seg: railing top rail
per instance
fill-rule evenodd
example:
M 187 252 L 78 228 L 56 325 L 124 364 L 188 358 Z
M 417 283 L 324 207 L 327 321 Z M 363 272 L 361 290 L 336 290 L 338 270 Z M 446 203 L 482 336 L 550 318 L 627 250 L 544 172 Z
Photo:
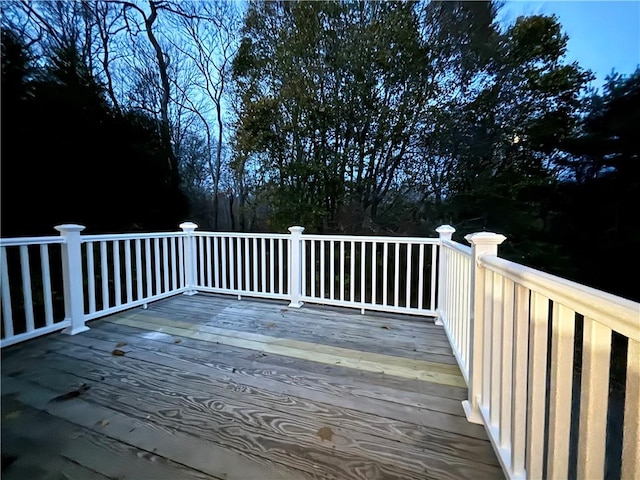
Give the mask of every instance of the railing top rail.
M 565 279 L 491 255 L 483 255 L 478 258 L 480 266 L 504 276 L 525 287 L 544 295 L 552 300 L 556 301 L 580 314 L 590 318 L 635 341 L 640 341 L 640 304 L 624 298 L 611 294 Z
M 292 236 L 289 234 L 257 233 L 222 232 L 195 231 L 193 236 L 210 237 L 220 237 L 243 238 L 272 239 L 288 239 Z
M 155 232 L 153 233 L 138 233 L 116 234 L 108 234 L 86 235 L 81 235 L 81 242 L 83 243 L 101 241 L 124 240 L 146 239 L 172 237 L 180 237 L 185 236 L 185 232 Z
M 65 238 L 60 236 L 44 236 L 40 237 L 27 237 L 5 238 L 0 238 L 0 247 L 19 246 L 33 245 L 52 244 L 61 244 L 65 243 Z
M 386 243 L 401 243 L 424 244 L 439 244 L 439 238 L 414 237 L 400 236 L 382 236 L 360 235 L 334 235 L 312 234 L 304 234 L 302 239 L 309 240 L 345 241 L 360 241 Z
M 468 246 L 459 243 L 451 240 L 442 240 L 442 245 L 443 245 L 456 251 L 462 254 L 470 256 L 472 255 L 472 248 Z

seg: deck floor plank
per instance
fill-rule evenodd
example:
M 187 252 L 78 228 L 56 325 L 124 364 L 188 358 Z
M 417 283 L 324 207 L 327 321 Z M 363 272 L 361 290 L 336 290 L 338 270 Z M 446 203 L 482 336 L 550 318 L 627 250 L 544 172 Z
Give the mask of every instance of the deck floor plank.
M 450 379 L 461 377 L 441 328 L 422 318 L 382 314 L 360 316 L 359 311 L 313 306 L 294 311 L 281 302 L 198 294 L 192 297 L 179 295 L 89 323 L 91 330 L 76 336 L 54 334 L 5 349 L 2 353 L 2 402 L 11 401 L 25 414 L 25 422 L 35 420 L 89 446 L 72 448 L 73 457 L 51 454 L 52 469 L 85 471 L 87 478 L 118 477 L 110 466 L 83 460 L 85 455 L 130 458 L 130 472 L 141 472 L 150 460 L 158 470 L 154 478 L 167 478 L 184 468 L 183 478 L 296 478 L 357 479 L 504 478 L 483 428 L 467 422 L 459 405 L 467 390 Z M 16 425 L 2 423 L 3 436 L 16 445 L 35 440 L 15 433 L 22 420 L 16 418 Z M 85 383 L 92 386 L 83 396 L 63 402 L 50 402 L 53 397 Z M 380 365 L 381 371 L 361 371 L 361 362 Z M 123 357 L 111 354 L 116 347 L 125 352 Z M 18 460 L 13 472 L 20 472 Z

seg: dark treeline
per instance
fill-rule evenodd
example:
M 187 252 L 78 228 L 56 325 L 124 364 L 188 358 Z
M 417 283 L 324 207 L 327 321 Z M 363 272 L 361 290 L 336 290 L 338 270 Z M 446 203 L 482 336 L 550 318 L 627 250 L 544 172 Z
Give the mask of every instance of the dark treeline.
M 640 229 L 636 205 L 640 184 L 636 130 L 640 120 L 640 70 L 626 77 L 613 73 L 599 93 L 588 88 L 592 73 L 564 59 L 568 39 L 554 16 L 521 17 L 507 25 L 498 23 L 497 2 L 251 2 L 243 12 L 232 2 L 123 1 L 63 2 L 2 2 L 2 235 L 51 234 L 53 225 L 66 222 L 85 223 L 92 231 L 171 230 L 183 219 L 195 220 L 204 229 L 278 231 L 299 223 L 309 232 L 400 234 L 434 236 L 433 228 L 445 222 L 457 228 L 456 240 L 471 231 L 494 230 L 509 237 L 501 249 L 503 256 L 633 299 L 640 299 L 637 283 L 628 280 L 640 267 Z

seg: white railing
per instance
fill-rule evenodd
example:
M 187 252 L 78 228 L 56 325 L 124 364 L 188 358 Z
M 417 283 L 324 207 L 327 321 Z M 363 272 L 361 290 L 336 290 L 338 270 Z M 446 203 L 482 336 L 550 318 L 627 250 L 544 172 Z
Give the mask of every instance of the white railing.
M 602 478 L 620 470 L 620 478 L 636 478 L 640 457 L 640 304 L 569 281 L 497 257 L 497 246 L 505 240 L 504 236 L 485 232 L 465 237 L 472 245 L 471 252 L 450 241 L 451 228 L 442 240 L 440 283 L 445 286 L 441 291 L 440 313 L 455 352 L 468 337 L 468 356 L 462 355 L 461 369 L 468 367 L 469 398 L 464 404 L 468 420 L 484 425 L 508 478 Z M 613 331 L 627 343 L 627 352 L 619 351 L 613 356 L 624 361 L 626 369 L 624 408 L 608 409 Z M 613 456 L 614 442 L 607 439 L 608 421 L 623 424 L 621 455 Z M 461 255 L 457 261 L 450 260 L 449 250 Z M 462 258 L 471 260 L 470 273 Z M 460 329 L 459 323 L 466 319 L 469 323 Z M 577 437 L 577 449 L 569 441 Z M 469 289 L 460 288 L 460 283 L 469 285 Z M 574 351 L 583 355 L 574 359 Z M 582 339 L 576 332 L 582 329 Z
M 438 319 L 436 323 L 443 325 L 447 336 L 464 378 L 468 384 L 469 372 L 471 309 L 471 282 L 472 256 L 470 247 L 458 243 L 450 240 L 455 229 L 447 225 L 439 227 L 437 230 L 440 236 L 440 252 L 438 282 Z
M 0 294 L 2 306 L 2 346 L 5 346 L 69 327 L 70 323 L 60 311 L 58 303 L 54 298 L 62 296 L 62 290 L 58 278 L 62 269 L 62 246 L 65 240 L 60 236 L 11 239 L 3 239 L 0 245 Z
M 316 235 L 301 235 L 300 297 L 303 302 L 358 308 L 363 312 L 369 310 L 436 316 L 436 264 L 438 239 L 360 236 Z
M 195 288 L 199 291 L 258 297 L 282 299 L 289 299 L 289 262 L 290 236 L 282 234 L 256 234 L 196 232 L 193 237 L 196 262 L 194 266 L 195 274 Z
M 0 240 L 1 347 L 63 329 L 70 335 L 87 330 L 87 321 L 175 294 L 193 294 L 199 291 L 289 300 L 289 306 L 299 308 L 306 302 L 370 310 L 432 316 L 443 326 L 469 388 L 469 397 L 463 404 L 468 420 L 484 425 L 508 478 L 604 478 L 611 449 L 607 437 L 607 422 L 616 416 L 608 410 L 612 337 L 622 338 L 628 351 L 613 355 L 625 361 L 626 393 L 618 417 L 625 433 L 619 443 L 621 458 L 609 460 L 619 466 L 622 478 L 633 478 L 640 468 L 640 305 L 497 257 L 497 247 L 506 237 L 486 232 L 466 236 L 472 248 L 452 241 L 453 227 L 438 227 L 439 238 L 320 235 L 303 235 L 303 227 L 290 227 L 290 234 L 250 234 L 195 231 L 196 224 L 183 223 L 181 232 L 112 235 L 81 235 L 82 225 L 57 226 L 60 236 Z M 577 448 L 572 450 L 570 439 L 577 438 Z M 579 383 L 574 364 L 581 368 Z
M 186 291 L 184 249 L 185 234 L 181 232 L 169 233 L 106 235 L 90 235 L 81 237 L 82 255 L 84 260 L 83 281 L 85 288 L 84 302 L 85 310 L 84 320 L 87 321 Z
M 56 237 L 31 237 L 8 239 L 0 239 L 0 291 L 2 320 L 1 348 L 29 339 L 64 329 L 65 333 L 76 334 L 88 329 L 85 322 L 188 290 L 185 257 L 188 252 L 184 242 L 193 230 L 192 224 L 182 224 L 183 231 L 175 233 L 104 235 L 82 235 L 83 225 L 62 225 L 56 228 L 61 234 Z

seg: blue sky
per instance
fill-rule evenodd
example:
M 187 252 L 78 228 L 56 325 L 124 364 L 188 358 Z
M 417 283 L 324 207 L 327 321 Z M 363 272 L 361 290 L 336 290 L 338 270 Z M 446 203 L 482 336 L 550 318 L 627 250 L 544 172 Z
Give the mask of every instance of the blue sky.
M 593 71 L 597 78 L 592 83 L 593 87 L 600 88 L 607 74 L 611 73 L 612 69 L 623 74 L 631 74 L 640 63 L 640 0 L 620 1 L 616 0 L 602 1 L 568 0 L 542 1 L 507 0 L 501 12 L 502 22 L 512 23 L 519 15 L 552 14 L 556 15 L 569 39 L 566 58 L 568 62 L 578 61 L 580 65 Z

